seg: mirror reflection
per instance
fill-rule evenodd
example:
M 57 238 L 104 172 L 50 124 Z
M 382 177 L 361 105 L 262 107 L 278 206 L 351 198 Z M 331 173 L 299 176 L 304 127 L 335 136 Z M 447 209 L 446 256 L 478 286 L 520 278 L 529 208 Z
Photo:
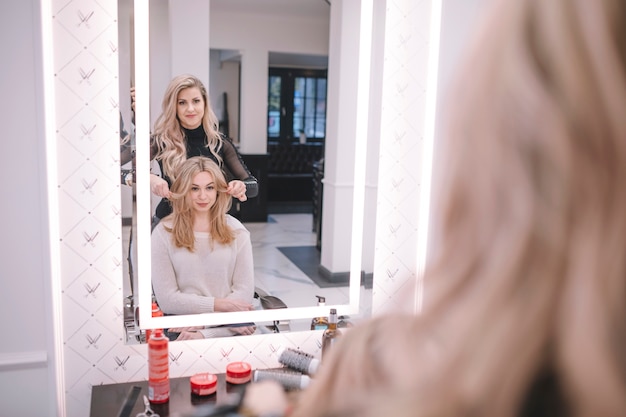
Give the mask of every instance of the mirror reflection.
M 233 200 L 232 216 L 240 221 L 250 233 L 253 254 L 256 307 L 262 309 L 264 300 L 272 308 L 281 303 L 288 309 L 316 306 L 319 295 L 328 305 L 347 305 L 350 301 L 350 284 L 347 272 L 333 283 L 320 273 L 321 229 L 321 204 L 325 135 L 325 77 L 328 61 L 327 56 L 288 49 L 266 52 L 261 81 L 268 87 L 263 104 L 268 110 L 261 132 L 254 133 L 255 140 L 247 138 L 246 97 L 251 97 L 243 67 L 251 58 L 235 44 L 224 43 L 227 36 L 211 31 L 211 43 L 197 38 L 183 48 L 176 42 L 174 17 L 181 14 L 170 9 L 177 2 L 154 1 L 150 2 L 151 67 L 150 104 L 151 134 L 161 110 L 161 103 L 169 81 L 179 73 L 196 71 L 207 79 L 209 102 L 218 120 L 221 133 L 231 138 L 254 176 L 259 179 L 261 193 L 245 201 Z M 137 307 L 138 274 L 136 268 L 136 226 L 135 185 L 124 180 L 123 202 L 129 261 L 127 266 L 128 274 L 127 305 Z M 120 52 L 120 96 L 123 103 L 126 94 L 129 103 L 134 70 L 132 43 L 127 54 Z M 126 30 L 127 39 L 133 39 L 132 1 L 120 0 L 120 50 L 124 45 L 122 33 Z M 263 328 L 271 331 L 304 330 L 310 328 L 310 320 L 269 320 L 260 315 L 266 322 Z M 174 57 L 185 47 L 197 60 L 201 50 L 209 50 L 211 68 L 201 69 L 190 62 L 187 67 Z M 211 0 L 211 27 L 219 27 L 212 19 L 220 13 L 235 13 L 245 2 Z M 134 148 L 133 124 L 134 116 L 130 105 L 121 105 L 129 150 Z M 322 38 L 328 38 L 329 5 L 321 0 L 317 6 L 319 21 L 326 18 L 326 24 L 319 25 L 326 31 Z M 303 19 L 295 17 L 294 10 L 285 11 L 285 20 Z M 290 81 L 289 93 L 271 87 L 287 85 Z M 159 206 L 160 198 L 153 195 L 153 209 Z M 132 171 L 132 162 L 122 167 L 124 172 Z M 271 2 L 262 1 L 268 8 L 258 13 L 271 11 Z M 297 102 L 291 97 L 309 92 Z M 271 164 L 266 171 L 262 168 L 264 164 Z M 286 149 L 293 153 L 279 154 Z M 364 294 L 371 290 L 361 287 Z M 233 318 L 234 323 L 245 319 Z

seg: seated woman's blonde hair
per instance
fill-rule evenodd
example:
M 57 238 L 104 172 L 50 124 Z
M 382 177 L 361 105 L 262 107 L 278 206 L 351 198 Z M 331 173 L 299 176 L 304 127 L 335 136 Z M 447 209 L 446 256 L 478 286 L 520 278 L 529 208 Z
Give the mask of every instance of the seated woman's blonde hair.
M 174 243 L 178 247 L 184 247 L 193 252 L 195 239 L 193 231 L 194 217 L 194 211 L 187 197 L 192 186 L 194 177 L 201 172 L 207 172 L 213 177 L 217 195 L 216 201 L 209 211 L 212 241 L 224 244 L 230 244 L 234 239 L 234 232 L 227 224 L 226 215 L 232 204 L 232 197 L 226 192 L 228 185 L 223 173 L 217 164 L 208 157 L 198 156 L 187 159 L 181 164 L 170 190 L 171 194 L 170 200 L 173 211 L 166 219 L 171 220 L 172 226 L 165 229 L 173 234 Z

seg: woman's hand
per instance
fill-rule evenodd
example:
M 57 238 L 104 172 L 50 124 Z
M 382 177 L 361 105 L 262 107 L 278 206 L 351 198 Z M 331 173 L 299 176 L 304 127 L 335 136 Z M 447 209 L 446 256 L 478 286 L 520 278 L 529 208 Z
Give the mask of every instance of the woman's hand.
M 253 310 L 252 304 L 241 300 L 223 298 L 219 299 L 216 298 L 214 304 L 214 312 L 228 312 L 245 311 L 249 311 Z
M 170 328 L 167 330 L 170 332 L 177 333 L 181 333 L 185 331 L 190 332 L 195 332 L 204 328 L 203 326 L 194 326 L 190 327 L 186 327 Z
M 234 180 L 229 182 L 227 190 L 226 190 L 228 194 L 242 202 L 247 201 L 246 190 L 246 186 L 242 181 L 238 180 Z
M 200 332 L 196 330 L 182 330 L 176 340 L 177 341 L 190 340 L 199 339 L 203 339 L 204 335 Z
M 243 400 L 243 409 L 247 411 L 246 415 L 275 415 L 280 416 L 287 415 L 290 408 L 289 400 L 281 384 L 273 380 L 265 380 L 252 383 L 247 386 Z
M 150 177 L 150 189 L 153 194 L 163 198 L 169 198 L 171 194 L 169 188 L 167 181 L 157 175 L 151 174 Z
M 229 327 L 229 329 L 233 334 L 240 335 L 250 335 L 254 334 L 256 330 L 256 326 L 237 326 L 235 327 Z

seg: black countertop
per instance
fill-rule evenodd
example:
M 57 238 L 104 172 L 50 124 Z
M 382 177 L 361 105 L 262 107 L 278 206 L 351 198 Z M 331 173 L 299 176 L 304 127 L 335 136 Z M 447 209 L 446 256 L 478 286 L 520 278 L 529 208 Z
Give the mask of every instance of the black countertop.
M 247 384 L 240 385 L 227 383 L 224 374 L 217 374 L 218 380 L 216 393 L 206 396 L 198 396 L 191 393 L 189 377 L 175 378 L 170 379 L 170 399 L 168 403 L 162 404 L 150 404 L 151 409 L 161 417 L 176 416 L 181 417 L 192 414 L 200 407 L 219 406 L 238 403 L 241 393 Z M 148 395 L 148 381 L 138 381 L 134 382 L 98 385 L 92 387 L 90 417 L 134 417 L 145 410 L 143 397 Z M 133 393 L 137 394 L 136 399 L 132 404 L 132 399 L 128 401 Z

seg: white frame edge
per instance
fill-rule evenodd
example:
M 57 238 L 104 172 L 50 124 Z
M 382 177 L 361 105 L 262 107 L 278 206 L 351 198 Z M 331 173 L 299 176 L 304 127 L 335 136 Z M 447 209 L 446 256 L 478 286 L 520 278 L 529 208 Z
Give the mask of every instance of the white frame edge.
M 51 315 L 50 319 L 52 323 L 52 342 L 54 356 L 48 363 L 50 370 L 50 379 L 54 385 L 52 389 L 56 404 L 56 411 L 58 415 L 66 415 L 63 340 L 62 301 L 60 238 L 58 184 L 58 169 L 55 98 L 54 44 L 52 21 L 52 0 L 41 0 L 41 11 L 42 73 L 44 103 L 44 126 L 46 163 L 47 198 L 50 276 L 49 288 L 50 292 L 50 303 L 48 307 Z
M 417 276 L 415 290 L 415 300 L 414 311 L 419 314 L 422 310 L 424 293 L 424 275 L 427 258 L 429 232 L 431 199 L 432 179 L 433 149 L 435 137 L 437 108 L 439 62 L 440 45 L 442 0 L 431 0 L 430 30 L 429 39 L 427 84 L 426 93 L 426 112 L 424 120 L 424 133 L 422 176 L 422 186 L 420 192 L 420 203 L 418 225 L 419 230 L 416 250 L 417 266 Z
M 355 158 L 355 168 L 352 236 L 349 304 L 267 310 L 258 310 L 246 312 L 213 313 L 158 317 L 152 317 L 150 309 L 139 309 L 139 321 L 141 329 L 177 327 L 297 319 L 309 319 L 316 316 L 327 315 L 329 308 L 336 308 L 339 315 L 359 314 L 362 251 L 365 183 L 366 149 L 369 101 L 373 7 L 373 0 L 361 0 L 359 63 L 358 85 L 357 89 L 358 101 L 356 121 L 358 134 Z M 149 105 L 150 101 L 149 80 L 149 0 L 134 0 L 135 36 L 135 84 L 136 100 L 135 125 L 137 141 L 136 145 L 137 213 L 137 240 L 143 242 L 150 242 L 151 229 L 150 200 L 149 177 L 150 168 L 149 157 L 149 141 L 141 139 L 150 137 Z M 151 279 L 144 279 L 151 276 L 150 248 L 143 243 L 138 250 L 138 306 L 151 306 Z

